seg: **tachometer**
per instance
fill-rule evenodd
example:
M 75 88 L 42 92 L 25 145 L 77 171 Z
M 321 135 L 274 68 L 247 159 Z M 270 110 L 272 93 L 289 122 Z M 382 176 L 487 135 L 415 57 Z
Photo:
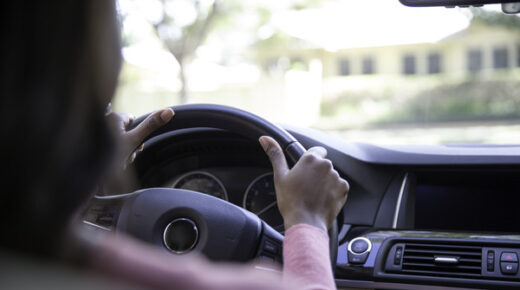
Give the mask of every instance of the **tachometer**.
M 200 171 L 193 171 L 183 175 L 176 179 L 176 180 L 171 187 L 176 188 L 190 190 L 199 192 L 214 196 L 221 199 L 228 200 L 227 192 L 221 181 L 216 177 L 208 172 Z
M 244 208 L 254 213 L 263 220 L 279 232 L 284 232 L 283 219 L 278 209 L 277 204 L 273 177 L 273 173 L 267 173 L 262 175 L 261 175 L 251 182 L 244 195 L 243 204 Z

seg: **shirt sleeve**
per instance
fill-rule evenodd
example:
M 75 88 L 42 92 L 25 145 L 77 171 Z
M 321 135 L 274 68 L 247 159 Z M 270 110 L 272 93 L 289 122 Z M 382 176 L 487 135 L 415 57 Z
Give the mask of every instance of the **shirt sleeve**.
M 324 231 L 316 227 L 305 224 L 298 224 L 289 228 L 285 233 L 283 252 L 284 261 L 283 272 L 283 276 L 284 280 L 294 280 L 298 282 L 302 285 L 302 289 L 310 290 L 311 289 L 336 289 L 330 261 L 329 240 L 328 234 Z
M 179 256 L 167 254 L 156 247 L 145 244 L 124 235 L 114 235 L 106 234 L 99 236 L 90 248 L 89 263 L 93 270 L 108 277 L 129 283 L 149 289 L 178 289 L 247 290 L 328 289 L 335 289 L 329 257 L 328 236 L 324 231 L 309 225 L 300 224 L 292 227 L 286 232 L 284 243 L 284 270 L 282 276 L 275 272 L 260 271 L 252 264 L 214 263 L 196 255 Z

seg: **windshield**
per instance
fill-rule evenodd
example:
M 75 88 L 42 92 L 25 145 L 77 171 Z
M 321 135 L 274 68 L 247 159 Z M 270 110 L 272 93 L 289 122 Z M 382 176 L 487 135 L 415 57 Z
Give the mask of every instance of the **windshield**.
M 489 5 L 483 8 L 412 8 L 403 6 L 396 0 L 347 0 L 249 1 L 227 0 L 119 0 L 119 8 L 122 26 L 124 62 L 118 90 L 113 103 L 114 110 L 140 115 L 162 107 L 187 103 L 211 103 L 229 105 L 250 111 L 278 123 L 313 128 L 330 132 L 347 140 L 380 144 L 520 144 L 520 16 L 501 14 L 499 5 Z

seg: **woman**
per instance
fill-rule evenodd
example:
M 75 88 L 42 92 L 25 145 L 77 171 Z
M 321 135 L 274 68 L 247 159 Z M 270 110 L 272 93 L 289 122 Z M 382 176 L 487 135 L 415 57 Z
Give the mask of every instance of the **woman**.
M 77 1 L 53 1 L 53 6 L 43 2 L 10 1 L 2 8 L 2 54 L 1 105 L 2 160 L 7 172 L 3 177 L 4 189 L 0 203 L 2 233 L 1 244 L 2 252 L 16 253 L 78 267 L 136 286 L 161 289 L 291 289 L 295 287 L 309 289 L 335 289 L 329 257 L 327 231 L 346 199 L 349 184 L 339 177 L 326 157 L 326 149 L 319 147 L 311 148 L 292 169 L 288 169 L 282 149 L 272 138 L 265 136 L 258 140 L 272 162 L 278 203 L 286 229 L 283 276 L 256 270 L 251 266 L 211 263 L 200 257 L 164 256 L 163 252 L 125 236 L 114 236 L 103 233 L 92 235 L 70 229 L 69 224 L 72 218 L 111 171 L 118 170 L 122 159 L 129 156 L 149 133 L 173 119 L 175 113 L 169 109 L 157 111 L 132 131 L 126 131 L 127 117 L 113 114 L 108 118 L 114 126 L 109 127 L 104 111 L 115 91 L 121 62 L 119 38 L 114 2 L 105 0 Z

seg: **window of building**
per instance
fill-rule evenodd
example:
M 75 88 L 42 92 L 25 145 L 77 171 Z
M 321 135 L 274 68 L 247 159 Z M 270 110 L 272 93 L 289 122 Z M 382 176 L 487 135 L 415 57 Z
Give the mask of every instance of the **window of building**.
M 430 74 L 434 74 L 441 73 L 442 69 L 441 68 L 441 55 L 438 53 L 430 53 L 428 56 L 428 73 Z
M 474 49 L 473 50 L 469 50 L 467 54 L 467 69 L 471 72 L 476 72 L 482 70 L 483 64 L 482 50 Z
M 367 57 L 362 60 L 362 74 L 373 74 L 375 73 L 374 68 L 374 62 L 373 58 L 369 57 Z
M 351 74 L 350 67 L 350 61 L 347 59 L 340 59 L 339 62 L 338 67 L 339 71 L 339 75 L 344 76 L 349 75 Z
M 493 68 L 498 69 L 503 69 L 508 67 L 509 65 L 508 51 L 507 48 L 495 48 L 493 51 Z
M 403 58 L 403 73 L 406 75 L 411 75 L 416 74 L 416 60 L 415 56 L 411 55 L 405 55 Z

